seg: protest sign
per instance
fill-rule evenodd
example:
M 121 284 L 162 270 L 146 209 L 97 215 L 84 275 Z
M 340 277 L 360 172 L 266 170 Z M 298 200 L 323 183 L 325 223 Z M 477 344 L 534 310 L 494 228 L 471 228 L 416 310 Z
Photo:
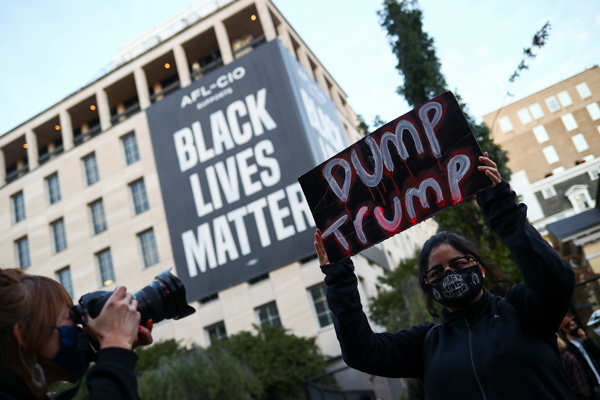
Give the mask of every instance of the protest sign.
M 361 140 L 301 176 L 299 180 L 317 226 L 321 231 L 329 258 L 331 262 L 352 255 L 402 231 L 432 216 L 437 212 L 460 202 L 492 183 L 486 175 L 478 171 L 480 148 L 453 94 L 446 92 L 383 126 Z

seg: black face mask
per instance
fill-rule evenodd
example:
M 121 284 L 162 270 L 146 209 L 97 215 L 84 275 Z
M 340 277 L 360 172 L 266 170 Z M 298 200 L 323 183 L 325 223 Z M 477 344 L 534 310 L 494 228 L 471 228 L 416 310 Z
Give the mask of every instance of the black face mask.
M 478 264 L 458 271 L 449 270 L 440 278 L 428 284 L 435 301 L 447 307 L 453 307 L 463 308 L 467 306 L 478 296 L 482 289 L 483 285 L 483 277 Z
M 60 347 L 58 353 L 52 361 L 57 365 L 63 369 L 69 374 L 71 382 L 76 382 L 84 375 L 90 362 L 85 352 L 80 349 L 83 331 L 79 326 L 61 326 L 58 327 L 60 335 Z

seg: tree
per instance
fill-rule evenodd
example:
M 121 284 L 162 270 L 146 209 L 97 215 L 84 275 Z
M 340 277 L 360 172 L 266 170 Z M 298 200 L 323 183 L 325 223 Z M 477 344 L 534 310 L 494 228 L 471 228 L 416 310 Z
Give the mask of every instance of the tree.
M 397 268 L 388 271 L 382 276 L 378 278 L 378 282 L 389 289 L 370 299 L 370 316 L 373 321 L 379 325 L 384 327 L 388 332 L 394 332 L 431 320 L 431 316 L 428 314 L 423 296 L 420 289 L 417 276 L 418 272 L 418 260 L 416 256 L 415 257 L 401 261 Z
M 158 368 L 161 362 L 161 359 L 173 357 L 179 355 L 184 354 L 189 351 L 177 341 L 173 339 L 169 339 L 164 341 L 158 342 L 148 347 L 139 347 L 135 349 L 138 359 L 136 365 L 136 373 L 140 375 L 147 371 Z
M 144 371 L 139 378 L 139 389 L 140 397 L 147 400 L 178 399 L 184 400 L 201 399 L 215 400 L 220 399 L 250 400 L 262 398 L 263 388 L 261 383 L 248 367 L 222 348 L 212 347 L 206 350 L 194 345 L 192 348 L 184 351 L 177 351 L 174 355 L 161 357 L 159 365 L 155 365 L 153 369 Z
M 369 127 L 367 123 L 365 121 L 362 115 L 358 114 L 357 117 L 359 122 L 356 128 L 357 128 L 358 132 L 362 134 L 362 136 L 367 136 L 369 133 Z
M 326 360 L 317 346 L 314 338 L 302 338 L 289 333 L 284 328 L 268 325 L 257 327 L 258 332 L 254 335 L 249 332 L 243 332 L 230 336 L 225 340 L 216 342 L 213 347 L 222 348 L 248 366 L 261 383 L 264 391 L 260 398 L 264 400 L 297 399 L 302 397 L 304 387 L 304 382 L 313 377 L 323 375 L 326 371 Z
M 423 31 L 422 14 L 416 0 L 383 0 L 383 7 L 378 13 L 381 26 L 385 29 L 393 51 L 397 59 L 396 69 L 404 77 L 402 85 L 396 91 L 404 97 L 411 106 L 415 107 L 440 94 L 447 91 L 447 83 L 441 71 L 441 64 L 436 54 L 433 38 Z M 509 250 L 502 244 L 497 236 L 486 226 L 481 212 L 474 201 L 465 201 L 460 204 L 438 213 L 434 218 L 438 224 L 440 231 L 451 230 L 475 241 L 485 258 L 495 262 L 507 276 L 515 280 L 520 280 L 520 274 L 514 262 L 509 255 Z M 456 96 L 469 124 L 483 152 L 488 152 L 490 157 L 495 161 L 501 174 L 505 180 L 510 180 L 510 171 L 507 166 L 508 158 L 505 151 L 493 142 L 488 127 L 483 124 L 479 124 L 468 114 L 466 106 L 459 95 Z

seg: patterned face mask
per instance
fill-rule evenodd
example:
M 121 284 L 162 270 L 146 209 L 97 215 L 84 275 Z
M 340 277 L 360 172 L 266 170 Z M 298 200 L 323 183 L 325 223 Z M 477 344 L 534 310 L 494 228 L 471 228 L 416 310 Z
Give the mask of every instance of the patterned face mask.
M 483 279 L 479 265 L 475 265 L 458 271 L 449 270 L 440 278 L 428 284 L 434 300 L 446 307 L 454 307 L 463 308 L 469 305 L 477 296 L 481 292 L 483 284 Z

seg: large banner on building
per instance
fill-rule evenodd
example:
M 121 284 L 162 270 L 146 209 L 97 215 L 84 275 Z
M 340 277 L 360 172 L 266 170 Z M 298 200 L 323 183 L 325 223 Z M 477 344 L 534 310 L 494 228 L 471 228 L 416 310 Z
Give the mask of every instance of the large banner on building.
M 439 211 L 459 202 L 491 184 L 490 180 L 476 168 L 479 163 L 480 148 L 453 94 L 447 92 L 387 124 L 310 171 L 299 179 L 322 237 L 330 260 L 335 261 L 363 250 L 430 217 Z
M 231 286 L 264 274 L 274 269 L 314 254 L 313 243 L 314 222 L 297 178 L 304 171 L 346 147 L 343 129 L 332 103 L 277 40 L 262 45 L 241 58 L 216 70 L 151 106 L 146 110 L 177 271 L 186 285 L 189 300 L 198 300 Z

